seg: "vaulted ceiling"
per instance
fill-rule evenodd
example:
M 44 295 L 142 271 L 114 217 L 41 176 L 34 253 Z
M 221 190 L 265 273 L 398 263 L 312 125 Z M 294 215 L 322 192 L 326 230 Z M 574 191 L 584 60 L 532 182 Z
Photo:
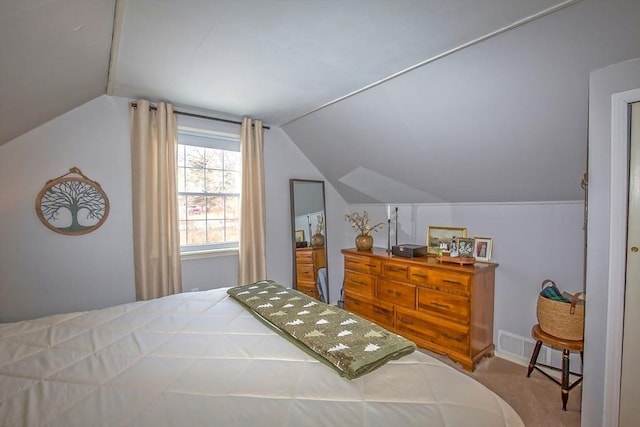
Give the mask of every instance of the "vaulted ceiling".
M 101 94 L 168 101 L 188 109 L 233 118 L 249 115 L 283 130 L 348 202 L 416 203 L 421 202 L 493 202 L 573 200 L 583 197 L 579 182 L 586 167 L 588 78 L 592 70 L 640 56 L 640 3 L 636 0 L 448 0 L 340 0 L 333 1 L 245 0 L 241 1 L 161 0 L 1 0 L 0 5 L 0 144 L 5 142 Z

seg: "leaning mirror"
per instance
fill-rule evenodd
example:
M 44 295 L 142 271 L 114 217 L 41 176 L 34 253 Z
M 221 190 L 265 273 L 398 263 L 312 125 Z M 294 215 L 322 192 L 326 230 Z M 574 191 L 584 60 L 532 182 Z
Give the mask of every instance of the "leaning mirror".
M 329 303 L 329 288 L 327 268 L 326 237 L 326 223 L 324 181 L 320 181 L 297 179 L 290 179 L 290 185 L 292 236 L 293 260 L 293 287 L 298 290 L 317 299 Z

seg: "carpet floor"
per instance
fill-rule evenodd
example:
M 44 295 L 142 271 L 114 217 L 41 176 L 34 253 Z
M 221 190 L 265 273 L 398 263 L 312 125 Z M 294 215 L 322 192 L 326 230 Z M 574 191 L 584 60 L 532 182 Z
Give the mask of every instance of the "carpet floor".
M 570 391 L 567 406 L 567 412 L 562 410 L 561 390 L 559 386 L 539 372 L 534 370 L 530 377 L 526 376 L 528 368 L 498 357 L 484 358 L 480 361 L 475 371 L 471 373 L 466 371 L 446 357 L 424 350 L 420 350 L 455 368 L 461 372 L 475 379 L 497 394 L 513 407 L 527 427 L 579 427 L 581 422 L 581 396 L 582 388 L 580 384 Z

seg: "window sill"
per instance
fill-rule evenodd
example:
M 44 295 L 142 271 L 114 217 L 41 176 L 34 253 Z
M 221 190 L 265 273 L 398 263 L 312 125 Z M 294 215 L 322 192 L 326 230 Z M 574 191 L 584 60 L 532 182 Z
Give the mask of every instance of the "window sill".
M 181 260 L 183 261 L 199 259 L 208 258 L 222 257 L 233 256 L 238 256 L 238 248 L 226 248 L 224 249 L 214 249 L 195 251 L 181 252 Z

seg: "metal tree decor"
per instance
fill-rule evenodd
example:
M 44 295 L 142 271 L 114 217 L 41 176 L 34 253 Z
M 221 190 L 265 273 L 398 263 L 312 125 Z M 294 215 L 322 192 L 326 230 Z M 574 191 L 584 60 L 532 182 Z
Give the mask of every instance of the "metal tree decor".
M 106 221 L 109 211 L 109 200 L 99 183 L 86 177 L 78 167 L 72 167 L 67 174 L 48 181 L 37 196 L 36 203 L 36 211 L 39 218 L 44 225 L 55 232 L 66 235 L 80 235 L 89 233 L 100 227 Z M 71 174 L 80 175 L 72 178 Z

